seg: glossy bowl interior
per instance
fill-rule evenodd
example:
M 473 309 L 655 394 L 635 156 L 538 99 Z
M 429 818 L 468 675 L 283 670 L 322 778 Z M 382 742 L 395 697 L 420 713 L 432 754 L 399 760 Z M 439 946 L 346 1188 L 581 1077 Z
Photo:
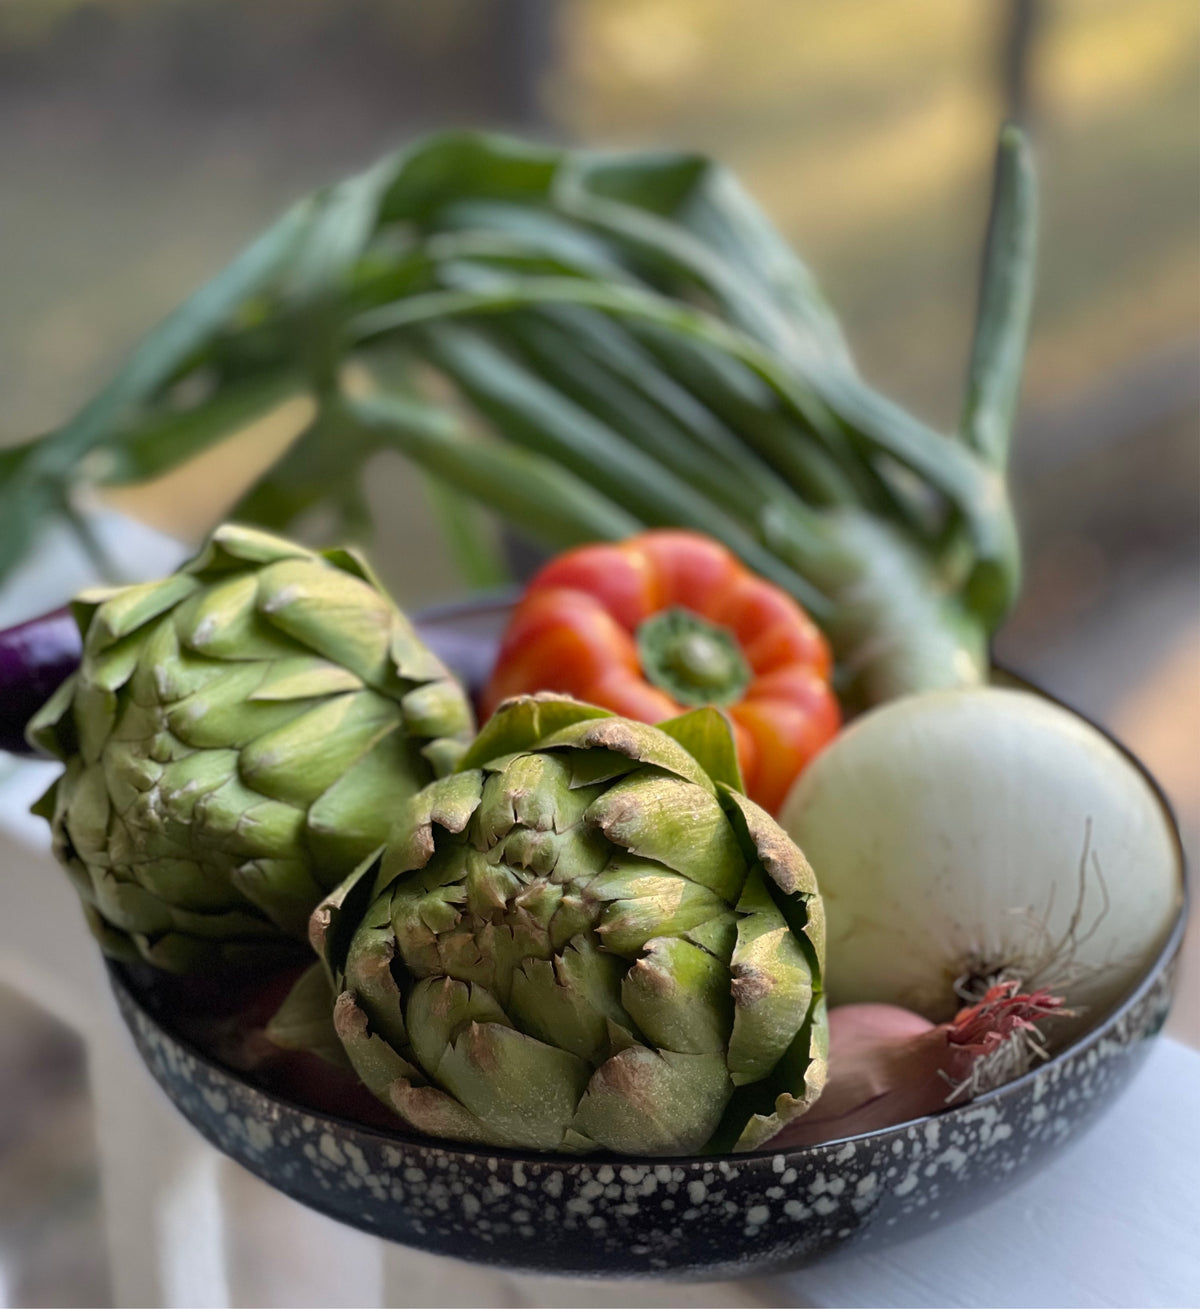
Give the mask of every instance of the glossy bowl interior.
M 1185 918 L 1183 903 L 1169 938 L 1132 993 L 1075 1044 L 1022 1077 L 964 1104 L 895 1128 L 799 1149 L 731 1156 L 662 1159 L 578 1158 L 473 1148 L 371 1127 L 301 1106 L 225 1067 L 184 1038 L 141 976 L 112 963 L 109 971 L 118 1005 L 147 1067 L 182 1113 L 219 1149 L 295 1199 L 364 1231 L 425 1250 L 522 1270 L 559 1274 L 707 1279 L 757 1275 L 798 1267 L 849 1243 L 876 1247 L 949 1221 L 994 1198 L 1036 1170 L 1089 1127 L 1132 1078 L 1168 1014 Z M 502 598 L 423 614 L 420 630 L 467 683 L 477 688 L 488 669 L 509 603 Z

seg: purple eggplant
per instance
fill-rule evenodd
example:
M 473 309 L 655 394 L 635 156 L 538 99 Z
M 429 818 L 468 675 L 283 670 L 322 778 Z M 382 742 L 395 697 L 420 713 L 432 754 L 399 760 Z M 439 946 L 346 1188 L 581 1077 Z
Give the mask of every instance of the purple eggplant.
M 33 754 L 25 739 L 26 724 L 56 688 L 77 668 L 81 651 L 80 632 L 69 609 L 61 608 L 0 632 L 0 749 L 15 754 Z M 422 638 L 476 697 L 490 674 L 500 636 L 511 610 L 512 598 L 508 595 L 431 608 L 416 617 L 415 624 Z
M 53 692 L 78 666 L 81 650 L 80 632 L 69 609 L 62 608 L 0 631 L 0 749 L 19 754 L 32 753 L 24 738 L 26 724 Z

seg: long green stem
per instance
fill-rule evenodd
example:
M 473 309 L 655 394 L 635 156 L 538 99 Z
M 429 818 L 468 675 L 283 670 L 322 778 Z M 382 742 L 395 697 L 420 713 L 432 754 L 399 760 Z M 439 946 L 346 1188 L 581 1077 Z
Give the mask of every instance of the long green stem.
M 1037 217 L 1036 179 L 1030 150 L 1024 134 L 1011 125 L 1002 130 L 997 153 L 994 192 L 980 286 L 980 293 L 966 395 L 960 429 L 964 440 L 994 468 L 1003 468 L 1007 460 L 1021 383 L 1033 298 L 1036 265 Z
M 377 395 L 340 401 L 346 419 L 401 453 L 450 485 L 472 497 L 552 548 L 561 549 L 598 539 L 619 539 L 639 531 L 645 524 L 552 461 L 503 443 L 471 438 L 443 409 L 397 397 Z
M 478 133 L 443 133 L 297 206 L 135 349 L 125 367 L 70 423 L 25 451 L 0 453 L 0 571 L 27 552 L 44 518 L 65 513 L 64 493 L 78 478 L 138 481 L 177 466 L 252 417 L 297 379 L 318 398 L 318 418 L 244 497 L 237 512 L 278 528 L 318 505 L 359 513 L 364 468 L 380 449 L 396 449 L 437 479 L 556 547 L 622 536 L 649 525 L 679 525 L 711 533 L 807 606 L 833 636 L 844 672 L 865 700 L 980 676 L 985 641 L 1015 597 L 1019 566 L 1016 531 L 1004 477 L 1032 296 L 1036 209 L 1032 164 L 1022 136 L 1010 127 L 1002 136 L 963 419 L 957 438 L 934 431 L 867 386 L 854 368 L 838 325 L 804 266 L 727 172 L 696 155 L 580 153 Z M 400 346 L 418 367 L 376 381 L 386 394 L 344 399 L 373 350 Z M 425 405 L 407 395 L 424 378 L 454 392 Z M 482 438 L 461 416 L 466 405 L 493 430 Z
M 530 278 L 483 290 L 434 292 L 363 314 L 350 327 L 359 341 L 455 316 L 502 313 L 549 304 L 584 305 L 621 316 L 656 323 L 724 350 L 756 373 L 823 440 L 837 447 L 845 436 L 828 405 L 806 380 L 786 371 L 772 355 L 739 332 L 700 310 L 630 288 L 586 283 L 576 279 Z M 989 474 L 965 449 L 873 395 L 832 382 L 828 385 L 837 404 L 847 406 L 848 420 L 873 449 L 898 461 L 950 498 L 969 523 L 976 548 L 987 558 L 999 538 L 990 519 L 996 498 L 989 485 Z
M 820 442 L 798 429 L 795 419 L 783 410 L 771 389 L 741 362 L 695 338 L 683 338 L 658 324 L 643 322 L 627 323 L 630 332 L 650 353 L 669 377 L 699 400 L 726 425 L 805 502 L 818 506 L 852 506 L 861 503 L 856 471 L 847 471 Z
M 517 348 L 523 362 L 545 381 L 629 440 L 635 440 L 640 448 L 742 522 L 755 522 L 769 499 L 753 482 L 749 453 L 741 465 L 714 456 L 687 431 L 633 389 L 622 374 L 603 367 L 581 350 L 564 350 L 561 334 L 548 324 L 528 321 L 506 325 L 505 335 Z
M 556 461 L 649 524 L 684 526 L 713 535 L 761 573 L 794 595 L 817 617 L 829 611 L 826 600 L 715 504 L 619 434 L 539 380 L 476 333 L 444 324 L 421 333 L 431 360 L 452 378 L 469 400 L 506 437 Z

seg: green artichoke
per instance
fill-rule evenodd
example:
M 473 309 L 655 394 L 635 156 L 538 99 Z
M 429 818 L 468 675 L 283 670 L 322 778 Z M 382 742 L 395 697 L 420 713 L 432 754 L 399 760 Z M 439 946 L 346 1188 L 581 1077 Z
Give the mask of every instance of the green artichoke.
M 199 556 L 162 582 L 84 593 L 73 606 L 84 639 L 81 666 L 29 724 L 30 741 L 65 762 L 65 771 L 34 809 L 52 823 L 55 849 L 81 894 L 90 925 L 107 953 L 183 973 L 210 961 L 259 959 L 290 937 L 303 941 L 313 906 L 384 839 L 399 803 L 454 767 L 473 733 L 472 713 L 466 695 L 354 554 L 340 549 L 319 553 L 261 532 L 227 524 L 217 530 Z
M 451 776 L 436 781 L 405 802 L 387 846 L 352 874 L 313 914 L 311 936 L 332 983 L 336 1032 L 360 1079 L 410 1126 L 426 1134 L 489 1145 L 575 1153 L 598 1150 L 653 1156 L 758 1147 L 814 1102 L 824 1083 L 827 1030 L 821 980 L 824 946 L 823 910 L 811 868 L 776 822 L 741 793 L 732 738 L 718 711 L 701 708 L 656 729 L 556 695 L 512 699 L 497 710 Z

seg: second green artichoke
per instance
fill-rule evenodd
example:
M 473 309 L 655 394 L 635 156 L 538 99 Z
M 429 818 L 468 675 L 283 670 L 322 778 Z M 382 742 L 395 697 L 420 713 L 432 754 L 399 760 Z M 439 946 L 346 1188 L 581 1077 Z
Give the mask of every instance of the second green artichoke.
M 56 852 L 77 885 L 93 930 L 107 953 L 183 973 L 211 961 L 262 961 L 287 937 L 304 941 L 310 911 L 386 835 L 400 802 L 454 767 L 473 732 L 472 713 L 464 692 L 388 598 L 361 559 L 343 549 L 319 553 L 262 532 L 230 525 L 219 528 L 198 557 L 163 581 L 82 595 L 73 606 L 85 641 L 80 668 L 32 720 L 29 739 L 64 762 L 66 770 L 35 809 L 51 821 Z
M 826 1024 L 821 982 L 824 945 L 823 913 L 812 869 L 780 827 L 740 792 L 732 739 L 718 712 L 703 708 L 655 729 L 558 696 L 534 696 L 501 705 L 452 776 L 437 780 L 406 803 L 385 849 L 350 876 L 314 913 L 312 935 L 333 986 L 335 1028 L 361 1080 L 412 1127 L 430 1135 L 496 1146 L 576 1153 L 602 1149 L 624 1154 L 663 1155 L 757 1148 L 817 1099 L 825 1077 Z

